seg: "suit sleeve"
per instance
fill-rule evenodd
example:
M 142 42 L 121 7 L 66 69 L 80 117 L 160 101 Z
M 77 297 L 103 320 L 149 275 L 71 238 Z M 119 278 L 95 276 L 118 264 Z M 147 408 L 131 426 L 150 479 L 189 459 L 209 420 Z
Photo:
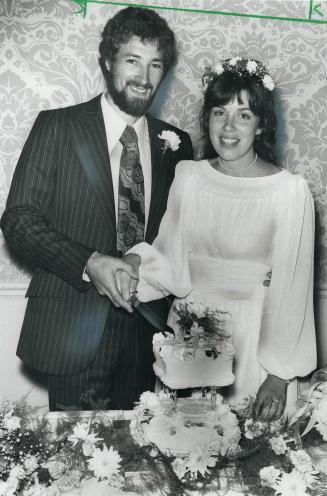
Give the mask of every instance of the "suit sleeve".
M 51 222 L 51 206 L 54 195 L 61 193 L 55 191 L 56 168 L 58 160 L 58 138 L 60 122 L 55 111 L 40 112 L 25 144 L 15 170 L 4 214 L 1 219 L 1 227 L 6 241 L 15 255 L 21 260 L 34 268 L 40 268 L 55 274 L 81 291 L 87 290 L 92 284 L 83 281 L 82 276 L 87 260 L 95 249 L 91 247 L 87 247 L 75 242 L 54 228 Z

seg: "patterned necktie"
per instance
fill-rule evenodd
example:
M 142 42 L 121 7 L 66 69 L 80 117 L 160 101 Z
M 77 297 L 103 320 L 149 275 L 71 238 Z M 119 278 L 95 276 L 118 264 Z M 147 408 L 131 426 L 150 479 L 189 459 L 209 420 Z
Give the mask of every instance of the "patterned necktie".
M 120 163 L 118 195 L 118 213 L 117 236 L 117 249 L 122 255 L 129 249 L 136 244 L 144 240 L 145 213 L 144 198 L 144 181 L 139 152 L 137 134 L 132 126 L 127 125 L 120 139 L 123 147 Z

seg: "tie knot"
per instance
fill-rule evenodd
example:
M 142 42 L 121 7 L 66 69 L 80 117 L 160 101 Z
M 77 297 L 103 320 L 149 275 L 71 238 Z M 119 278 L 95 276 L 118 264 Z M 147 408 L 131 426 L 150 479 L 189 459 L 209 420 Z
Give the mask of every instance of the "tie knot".
M 127 125 L 123 133 L 120 138 L 120 142 L 121 142 L 123 146 L 134 143 L 136 143 L 138 142 L 137 135 L 135 130 L 132 126 L 128 125 Z

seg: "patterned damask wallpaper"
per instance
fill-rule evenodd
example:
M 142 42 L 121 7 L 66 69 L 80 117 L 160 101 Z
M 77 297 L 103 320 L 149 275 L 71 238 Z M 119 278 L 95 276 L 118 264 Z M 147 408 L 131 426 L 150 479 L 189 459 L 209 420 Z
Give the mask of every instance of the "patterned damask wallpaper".
M 276 80 L 277 88 L 277 109 L 279 117 L 278 150 L 281 163 L 293 172 L 299 172 L 307 179 L 315 200 L 317 215 L 317 269 L 316 286 L 321 289 L 327 288 L 327 24 L 312 24 L 287 21 L 160 10 L 161 15 L 167 19 L 178 38 L 180 58 L 174 73 L 164 83 L 151 109 L 156 115 L 188 131 L 196 147 L 200 134 L 198 119 L 202 95 L 200 81 L 204 67 L 224 57 L 237 54 L 254 57 L 268 64 Z M 1 0 L 0 5 L 0 212 L 4 209 L 13 171 L 23 145 L 38 112 L 43 109 L 65 106 L 90 99 L 103 89 L 98 60 L 99 35 L 107 19 L 117 11 L 120 7 L 100 4 L 89 4 L 86 18 L 72 13 L 79 8 L 72 0 Z M 249 0 L 167 0 L 142 0 L 144 4 L 247 13 L 260 13 L 268 16 L 303 17 L 307 15 L 309 1 Z M 29 274 L 10 257 L 0 234 L 0 286 L 9 287 L 28 282 Z

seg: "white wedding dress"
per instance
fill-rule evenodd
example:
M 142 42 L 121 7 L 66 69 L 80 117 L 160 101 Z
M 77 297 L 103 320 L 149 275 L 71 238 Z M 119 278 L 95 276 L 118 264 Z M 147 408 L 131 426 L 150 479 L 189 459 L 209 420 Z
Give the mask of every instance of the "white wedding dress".
M 179 298 L 200 302 L 214 309 L 227 310 L 231 313 L 233 342 L 235 350 L 234 366 L 235 382 L 226 393 L 229 400 L 233 401 L 247 394 L 255 395 L 267 372 L 287 380 L 306 375 L 316 368 L 316 343 L 313 310 L 313 261 L 314 227 L 313 201 L 305 180 L 284 170 L 269 176 L 253 178 L 232 177 L 215 170 L 207 160 L 198 162 L 188 161 L 178 163 L 175 179 L 171 188 L 166 212 L 162 220 L 157 238 L 152 246 L 142 243 L 130 250 L 141 255 L 140 280 L 137 297 L 142 301 L 149 301 L 170 293 Z M 172 327 L 176 327 L 176 316 L 172 307 L 168 322 Z M 290 384 L 288 396 L 294 401 L 296 393 Z

